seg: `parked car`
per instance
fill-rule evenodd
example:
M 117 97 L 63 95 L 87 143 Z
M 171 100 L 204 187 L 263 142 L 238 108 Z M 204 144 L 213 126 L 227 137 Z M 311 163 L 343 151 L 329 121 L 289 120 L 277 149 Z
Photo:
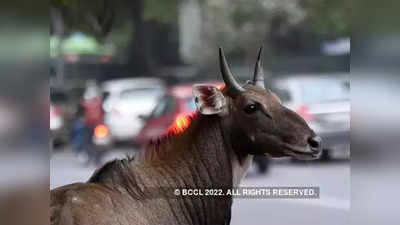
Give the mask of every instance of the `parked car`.
M 155 106 L 159 98 L 164 94 L 165 90 L 164 84 L 161 80 L 154 78 L 130 78 L 126 79 L 119 79 L 107 81 L 102 84 L 103 96 L 104 121 L 110 131 L 110 135 L 113 142 L 120 141 L 131 141 L 137 134 L 144 124 L 138 115 L 145 115 L 150 114 L 152 110 Z
M 64 144 L 68 143 L 68 135 L 69 129 L 68 124 L 70 116 L 69 115 L 69 111 L 67 106 L 68 98 L 64 92 L 56 91 L 51 91 L 50 96 L 50 122 L 49 126 L 51 139 L 51 147 L 57 147 Z
M 59 107 L 52 104 L 50 104 L 50 131 L 52 132 L 56 132 L 62 129 L 62 128 L 64 124 L 64 119 L 61 113 L 61 111 Z
M 135 141 L 139 146 L 143 146 L 151 140 L 160 136 L 165 133 L 170 126 L 177 121 L 180 121 L 183 116 L 194 112 L 196 108 L 192 92 L 192 84 L 183 84 L 181 85 L 177 85 L 169 88 L 165 96 L 159 100 L 157 105 L 149 116 L 143 116 L 142 118 L 146 123 L 135 139 Z M 254 161 L 260 173 L 267 173 L 269 168 L 269 160 L 263 156 L 261 157 L 256 157 Z M 214 82 L 206 82 L 211 83 L 220 88 L 224 87 L 222 83 Z
M 350 128 L 350 91 L 349 74 L 338 74 L 305 74 L 280 77 L 272 79 L 271 88 L 282 100 L 282 104 L 295 111 L 303 117 L 314 131 L 323 139 L 324 150 L 321 159 L 327 159 L 339 157 L 350 158 L 349 136 Z

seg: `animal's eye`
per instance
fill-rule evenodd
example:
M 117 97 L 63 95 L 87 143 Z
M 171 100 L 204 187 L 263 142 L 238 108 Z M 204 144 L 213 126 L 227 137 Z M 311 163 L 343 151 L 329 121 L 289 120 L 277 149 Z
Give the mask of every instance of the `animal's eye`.
M 245 107 L 244 110 L 247 114 L 250 114 L 256 112 L 258 109 L 259 111 L 260 105 L 256 103 L 254 104 L 250 104 Z

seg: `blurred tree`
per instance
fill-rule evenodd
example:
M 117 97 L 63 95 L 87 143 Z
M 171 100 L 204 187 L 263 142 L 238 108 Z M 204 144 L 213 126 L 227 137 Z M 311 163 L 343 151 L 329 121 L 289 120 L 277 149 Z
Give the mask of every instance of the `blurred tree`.
M 51 0 L 51 5 L 55 8 L 61 11 L 63 18 L 64 22 L 67 26 L 67 30 L 65 32 L 67 33 L 72 30 L 80 30 L 89 33 L 94 36 L 100 39 L 106 36 L 110 32 L 112 27 L 115 23 L 117 7 L 119 6 L 119 1 L 101 0 L 90 1 L 72 0 Z
M 334 1 L 322 0 L 262 0 L 252 1 L 250 5 L 249 0 L 200 0 L 202 7 L 203 14 L 202 23 L 202 43 L 199 43 L 198 52 L 198 62 L 203 65 L 209 65 L 211 60 L 215 60 L 215 47 L 221 45 L 225 47 L 226 52 L 241 62 L 251 63 L 254 57 L 254 53 L 260 44 L 265 44 L 265 54 L 281 55 L 306 54 L 319 54 L 320 41 L 325 38 L 335 38 L 339 36 L 345 36 L 349 35 L 349 20 L 348 15 L 349 1 L 341 0 Z
M 167 25 L 176 23 L 177 13 L 177 5 L 179 0 L 172 0 L 168 1 L 158 0 L 66 0 L 50 0 L 53 6 L 62 12 L 63 18 L 65 23 L 69 29 L 66 29 L 66 33 L 72 30 L 80 30 L 90 34 L 101 40 L 107 37 L 111 31 L 123 27 L 127 22 L 133 26 L 133 29 L 129 29 L 131 40 L 127 53 L 129 61 L 127 63 L 133 71 L 140 73 L 147 73 L 154 74 L 157 68 L 157 50 L 154 49 L 151 41 L 159 31 L 159 24 Z
M 301 0 L 300 4 L 304 9 L 307 15 L 305 22 L 312 29 L 310 30 L 317 34 L 324 35 L 332 37 L 343 36 L 350 36 L 350 7 L 351 1 L 343 0 Z
M 201 18 L 200 29 L 196 45 L 189 53 L 195 55 L 192 61 L 200 66 L 206 67 L 216 60 L 215 51 L 216 46 L 223 46 L 228 54 L 241 61 L 253 62 L 256 49 L 262 44 L 266 45 L 266 54 L 283 54 L 302 53 L 306 47 L 305 41 L 311 42 L 319 48 L 319 43 L 308 37 L 313 36 L 335 37 L 349 34 L 348 3 L 344 0 L 331 1 L 325 0 L 259 0 L 250 2 L 246 0 L 106 0 L 51 0 L 52 5 L 58 8 L 62 13 L 66 27 L 66 34 L 69 30 L 78 29 L 89 33 L 100 39 L 107 37 L 110 32 L 118 30 L 130 39 L 129 45 L 124 49 L 129 60 L 127 64 L 136 72 L 146 74 L 155 74 L 158 67 L 168 63 L 179 63 L 178 44 L 178 33 L 182 32 L 178 19 L 180 15 L 179 8 L 182 2 L 194 1 L 199 3 Z M 130 28 L 126 29 L 127 23 Z
M 177 6 L 178 0 L 165 1 L 161 0 L 125 0 L 125 3 L 131 13 L 134 28 L 133 30 L 133 42 L 131 42 L 131 49 L 135 50 L 130 53 L 130 58 L 135 60 L 130 62 L 132 67 L 134 67 L 136 71 L 146 73 L 155 74 L 159 66 L 158 64 L 160 52 L 157 45 L 158 42 L 155 40 L 162 41 L 157 37 L 162 34 L 162 29 L 160 25 L 168 26 L 168 24 L 176 24 L 177 14 Z M 177 52 L 177 48 L 168 50 L 173 51 Z M 162 37 L 167 40 L 166 36 Z
M 265 54 L 269 54 L 278 46 L 276 41 L 288 36 L 291 29 L 303 20 L 305 16 L 304 11 L 297 2 L 300 0 L 262 0 L 252 1 L 250 5 L 248 0 L 202 0 L 202 8 L 204 17 L 203 22 L 204 43 L 201 43 L 202 53 L 207 56 L 198 58 L 206 60 L 201 64 L 209 64 L 208 59 L 215 59 L 210 55 L 215 55 L 215 46 L 221 45 L 225 47 L 227 53 L 236 56 L 237 60 L 243 61 L 245 58 L 246 64 L 254 62 L 254 53 L 260 45 L 265 44 Z M 282 46 L 286 45 L 287 43 L 282 44 Z

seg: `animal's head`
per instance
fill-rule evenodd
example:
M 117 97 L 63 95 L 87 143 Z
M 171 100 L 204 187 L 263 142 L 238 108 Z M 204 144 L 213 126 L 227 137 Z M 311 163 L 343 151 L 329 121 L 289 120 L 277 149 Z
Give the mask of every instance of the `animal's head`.
M 242 86 L 234 78 L 228 66 L 222 48 L 219 52 L 220 66 L 222 76 L 226 86 L 222 91 L 212 85 L 200 84 L 193 86 L 193 91 L 197 108 L 201 114 L 210 115 L 217 115 L 221 117 L 223 122 L 222 127 L 230 137 L 233 147 L 249 154 L 258 155 L 266 155 L 274 157 L 292 156 L 298 159 L 313 159 L 318 158 L 321 152 L 321 140 L 307 124 L 302 117 L 282 105 L 279 98 L 271 91 L 265 88 L 264 83 L 264 76 L 261 59 L 262 48 L 260 48 L 256 65 L 253 79 Z

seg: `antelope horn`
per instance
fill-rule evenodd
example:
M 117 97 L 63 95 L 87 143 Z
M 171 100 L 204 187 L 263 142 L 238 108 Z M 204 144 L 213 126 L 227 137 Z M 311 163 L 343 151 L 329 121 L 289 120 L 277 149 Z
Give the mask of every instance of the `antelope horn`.
M 259 50 L 257 61 L 255 65 L 254 75 L 252 83 L 254 84 L 252 85 L 265 89 L 264 78 L 264 73 L 263 69 L 262 60 L 261 61 L 262 56 L 263 46 L 261 46 Z
M 228 65 L 222 48 L 220 46 L 219 50 L 219 54 L 220 68 L 223 79 L 227 87 L 228 92 L 234 96 L 236 96 L 245 91 L 243 87 L 241 87 L 239 83 L 235 80 L 230 70 Z

